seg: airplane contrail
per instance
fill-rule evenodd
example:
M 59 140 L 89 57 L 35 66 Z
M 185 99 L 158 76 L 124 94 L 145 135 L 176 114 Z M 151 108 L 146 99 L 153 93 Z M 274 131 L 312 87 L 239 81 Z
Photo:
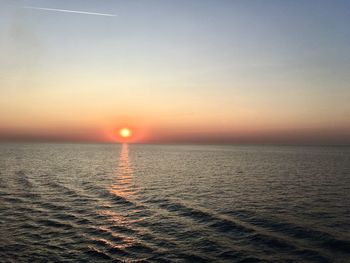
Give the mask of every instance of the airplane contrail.
M 74 10 L 58 9 L 53 8 L 35 7 L 29 6 L 25 6 L 20 8 L 31 9 L 39 10 L 50 11 L 60 12 L 73 13 L 89 15 L 94 15 L 103 16 L 114 17 L 118 15 L 113 14 L 102 13 L 90 12 Z

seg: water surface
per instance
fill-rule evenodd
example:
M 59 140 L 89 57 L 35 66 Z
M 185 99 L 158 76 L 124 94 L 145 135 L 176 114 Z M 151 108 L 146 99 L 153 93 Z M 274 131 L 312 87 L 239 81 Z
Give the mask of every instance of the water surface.
M 111 261 L 196 262 L 350 262 L 350 147 L 234 146 L 124 145 L 36 144 L 0 144 L 0 257 L 3 262 L 53 261 L 106 262 Z

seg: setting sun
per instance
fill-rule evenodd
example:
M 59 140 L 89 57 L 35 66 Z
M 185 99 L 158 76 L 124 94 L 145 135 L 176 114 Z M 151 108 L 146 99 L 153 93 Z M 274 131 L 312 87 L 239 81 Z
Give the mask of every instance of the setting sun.
M 130 129 L 126 128 L 124 128 L 119 131 L 120 136 L 124 138 L 128 138 L 130 137 L 132 133 Z

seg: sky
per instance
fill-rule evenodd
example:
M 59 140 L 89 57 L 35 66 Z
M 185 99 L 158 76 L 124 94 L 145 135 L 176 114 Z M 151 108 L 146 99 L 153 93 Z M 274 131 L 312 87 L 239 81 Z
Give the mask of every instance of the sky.
M 0 0 L 0 140 L 118 142 L 118 128 L 127 127 L 133 130 L 133 142 L 146 143 L 264 143 L 309 144 L 350 144 L 350 1 L 334 0 L 195 0 Z

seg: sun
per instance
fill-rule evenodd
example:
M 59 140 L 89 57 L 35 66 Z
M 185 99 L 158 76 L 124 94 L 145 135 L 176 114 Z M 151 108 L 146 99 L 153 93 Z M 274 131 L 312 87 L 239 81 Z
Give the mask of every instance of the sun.
M 119 133 L 122 138 L 129 138 L 132 134 L 131 130 L 127 128 L 124 128 L 120 129 Z

